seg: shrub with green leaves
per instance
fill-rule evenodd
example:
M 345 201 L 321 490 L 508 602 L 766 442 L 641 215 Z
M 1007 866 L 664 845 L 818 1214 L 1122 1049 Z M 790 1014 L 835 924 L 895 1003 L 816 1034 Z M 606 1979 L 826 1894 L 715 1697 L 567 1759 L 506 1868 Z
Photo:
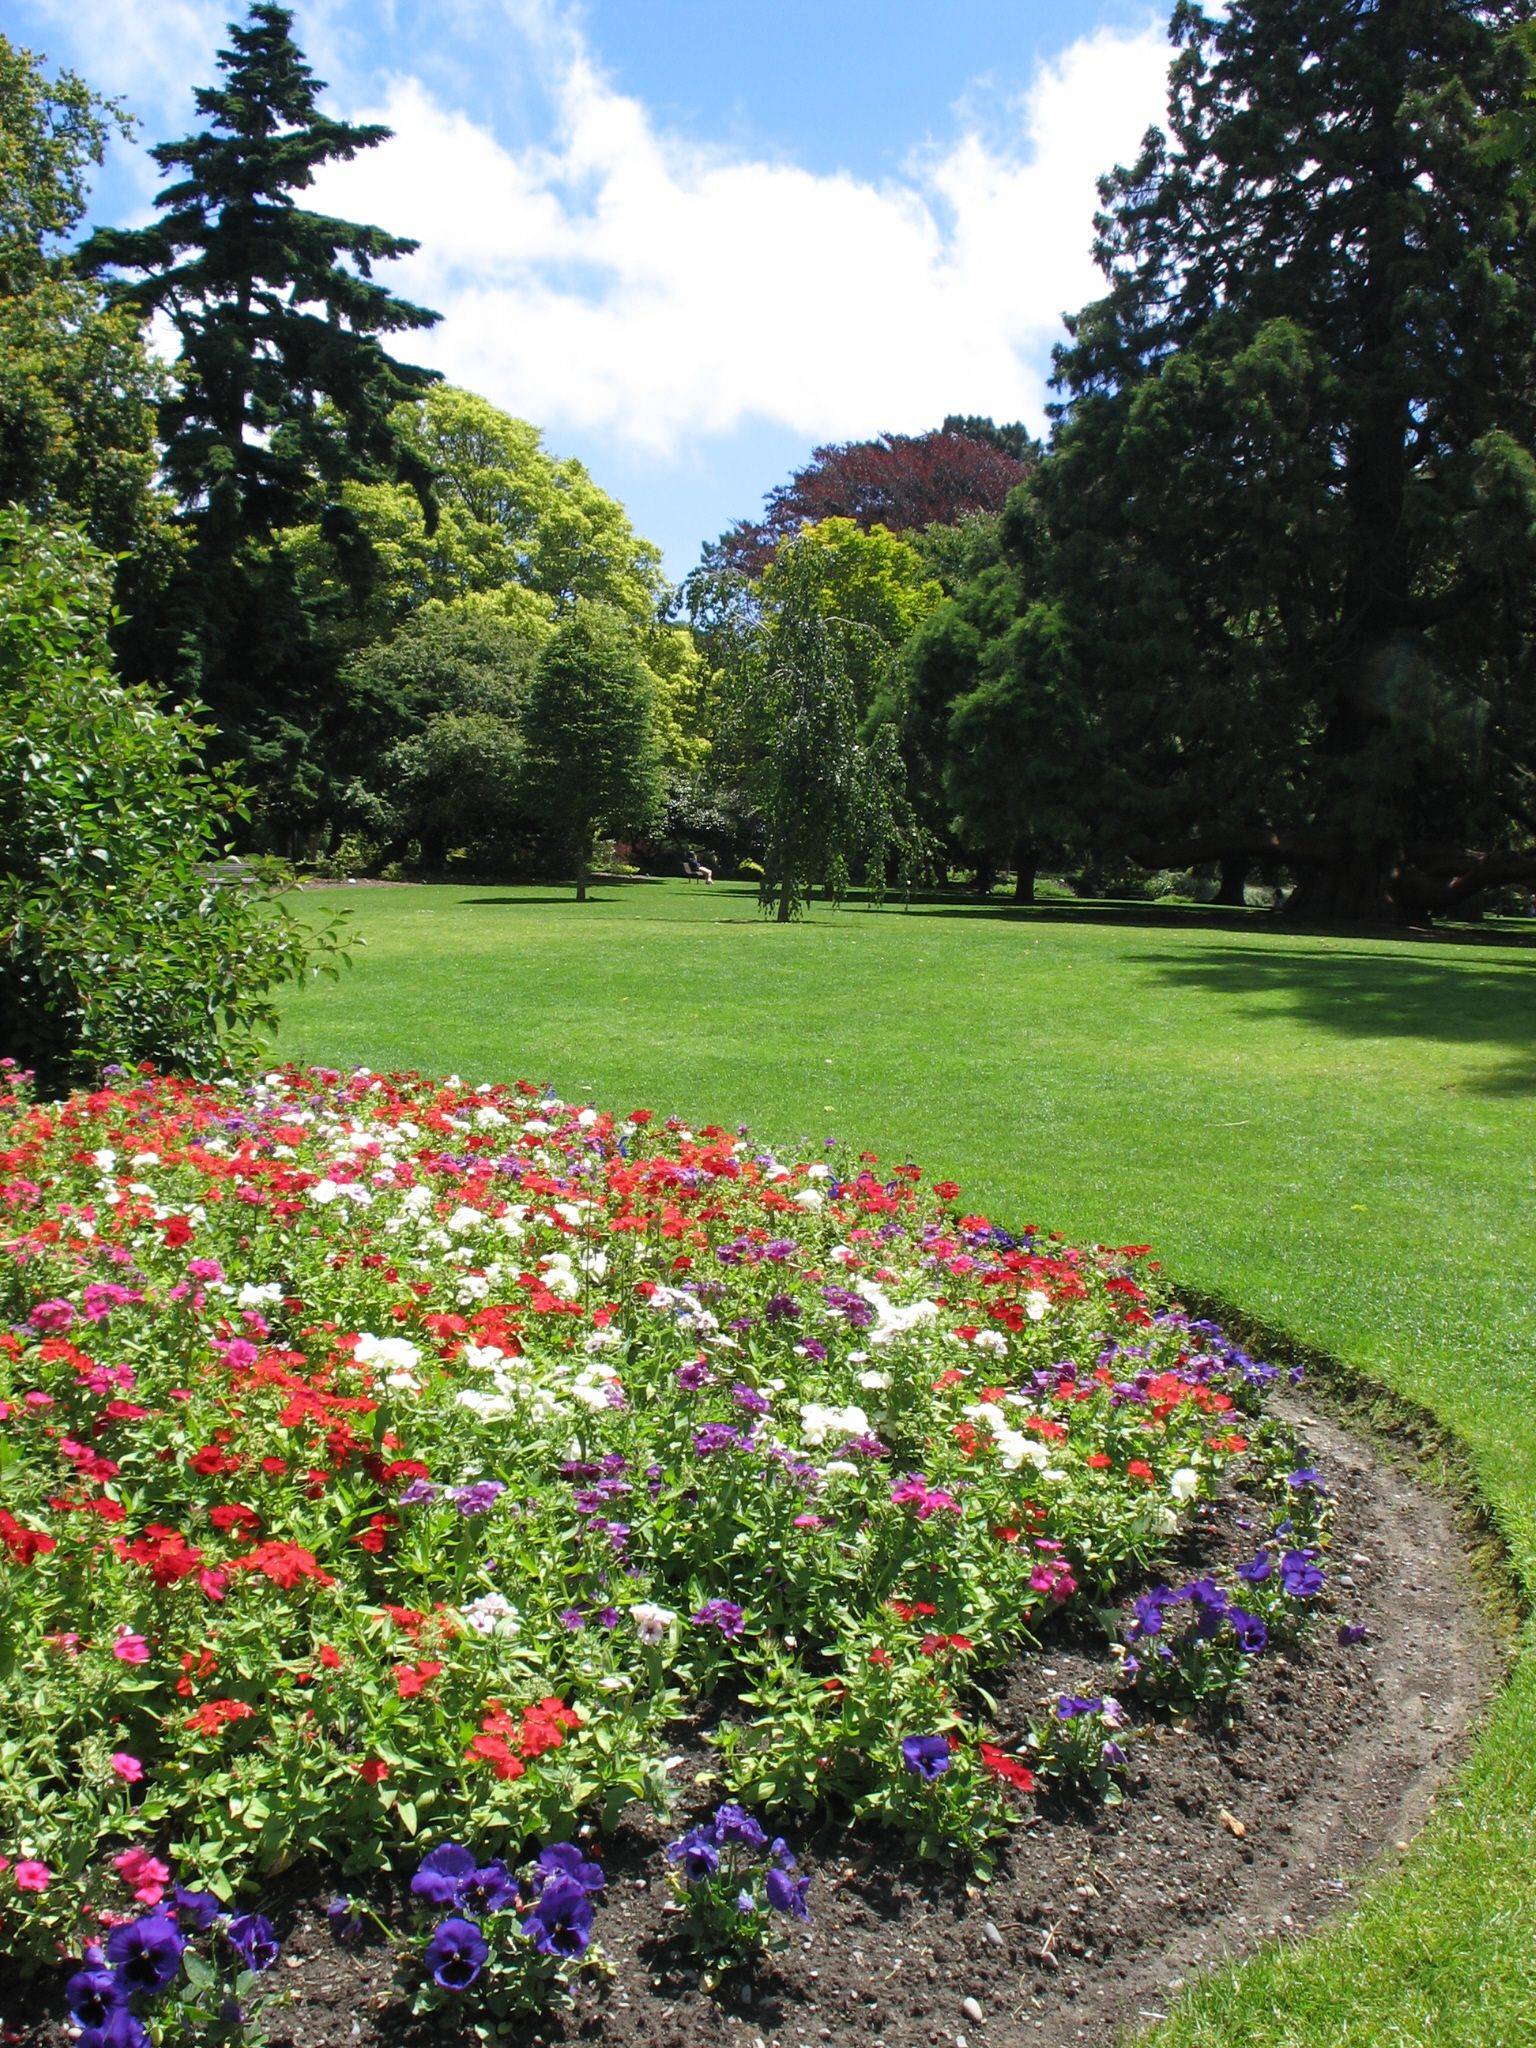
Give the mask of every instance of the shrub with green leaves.
M 42 524 L 13 506 L 0 511 L 0 1050 L 35 1070 L 50 1089 L 95 1076 L 107 1063 L 151 1060 L 163 1067 L 205 1074 L 232 1061 L 273 1021 L 270 991 L 313 968 L 332 968 L 343 943 L 334 923 L 317 931 L 295 920 L 279 899 L 289 877 L 271 864 L 232 862 L 224 828 L 240 807 L 236 789 L 202 762 L 202 727 L 114 675 L 107 642 L 110 613 L 107 560 L 70 526 Z

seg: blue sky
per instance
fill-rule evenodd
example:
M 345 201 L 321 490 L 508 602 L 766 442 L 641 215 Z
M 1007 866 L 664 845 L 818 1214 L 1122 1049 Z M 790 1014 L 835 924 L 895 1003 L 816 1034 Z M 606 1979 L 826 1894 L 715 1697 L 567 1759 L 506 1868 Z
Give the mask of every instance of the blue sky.
M 1059 316 L 1097 288 L 1088 255 L 1096 173 L 1129 155 L 1162 106 L 1167 53 L 1163 8 L 1124 0 L 807 0 L 295 0 L 296 30 L 339 113 L 387 121 L 395 140 L 326 176 L 319 203 L 422 240 L 393 282 L 445 316 L 410 352 L 542 427 L 553 450 L 578 455 L 682 575 L 700 548 L 824 441 L 924 428 L 954 409 L 1040 423 Z M 232 9 L 228 0 L 3 0 L 5 32 L 129 100 L 149 142 L 184 132 Z M 156 177 L 140 149 L 123 148 L 98 185 L 96 219 L 142 218 Z

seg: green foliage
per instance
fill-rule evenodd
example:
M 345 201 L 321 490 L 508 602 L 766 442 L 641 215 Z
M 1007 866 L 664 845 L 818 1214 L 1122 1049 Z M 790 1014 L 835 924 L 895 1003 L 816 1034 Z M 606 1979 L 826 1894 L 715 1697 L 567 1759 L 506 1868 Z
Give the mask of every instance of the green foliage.
M 293 918 L 275 897 L 283 879 L 221 864 L 234 792 L 201 765 L 201 730 L 186 717 L 160 709 L 148 691 L 115 681 L 106 644 L 109 611 L 105 563 L 73 529 L 43 526 L 15 507 L 0 513 L 0 1044 L 52 1088 L 95 1075 L 105 1063 L 149 1060 L 173 1069 L 209 1072 L 240 1056 L 272 1022 L 271 991 L 339 951 L 334 928 L 313 931 Z
M 576 878 L 578 900 L 585 900 L 587 874 L 598 835 L 623 836 L 642 833 L 660 821 L 663 798 L 661 764 L 655 729 L 653 686 L 634 636 L 623 617 L 608 607 L 582 604 L 561 624 L 539 655 L 524 709 L 524 804 L 544 824 L 554 854 Z
M 1528 786 L 1535 759 L 1533 629 L 1536 278 L 1527 180 L 1488 138 L 1527 102 L 1529 70 L 1506 36 L 1522 10 L 1413 0 L 1364 9 L 1346 0 L 1244 0 L 1219 13 L 1178 6 L 1168 136 L 1153 132 L 1138 162 L 1106 179 L 1097 254 L 1109 288 L 1076 318 L 1057 367 L 1066 402 L 1055 447 L 1035 480 L 1054 543 L 1053 585 L 1070 654 L 1093 687 L 1092 716 L 1135 770 L 1108 798 L 1128 840 L 1176 831 L 1216 854 L 1273 846 L 1300 869 L 1299 913 L 1370 916 L 1428 905 L 1477 850 L 1504 855 L 1529 847 Z
M 40 59 L 0 34 L 0 296 L 15 296 L 45 273 L 53 247 L 77 226 L 85 211 L 92 171 L 101 164 L 112 133 L 130 134 L 133 126 L 119 102 L 96 94 L 77 74 L 64 70 L 51 79 L 42 72 Z
M 340 496 L 370 561 L 366 587 L 360 591 L 315 525 L 298 526 L 282 537 L 308 606 L 338 648 L 386 638 L 405 620 L 445 611 L 510 629 L 535 649 L 578 602 L 604 603 L 631 621 L 652 680 L 658 738 L 667 766 L 678 772 L 697 766 L 704 752 L 698 702 L 699 664 L 690 633 L 660 619 L 666 588 L 658 549 L 635 533 L 621 504 L 595 484 L 581 463 L 549 454 L 538 429 L 469 392 L 443 384 L 398 410 L 394 425 L 417 470 L 428 482 L 434 517 L 430 521 L 417 494 L 403 483 L 347 482 Z
M 100 289 L 77 276 L 61 244 L 83 215 L 92 170 L 101 163 L 110 134 L 130 127 L 116 102 L 99 98 L 72 72 L 48 79 L 37 58 L 0 35 L 0 501 L 22 504 L 39 517 L 78 521 L 95 542 L 113 553 L 134 550 L 139 561 L 119 574 L 119 592 L 152 583 L 164 567 L 164 508 L 153 492 L 155 407 L 165 380 L 145 349 L 138 318 L 129 309 L 105 306 Z
M 907 616 L 916 617 L 942 593 L 918 574 L 905 582 L 892 568 L 919 568 L 913 551 L 889 534 L 862 532 L 849 521 L 828 521 L 780 547 L 762 586 L 762 614 L 739 672 L 730 754 L 739 761 L 764 825 L 762 908 L 783 923 L 801 915 L 809 890 L 820 882 L 839 900 L 856 870 L 869 873 L 882 889 L 888 857 L 909 860 L 919 835 L 906 795 L 904 770 L 889 729 L 864 730 L 869 699 Z
M 353 588 L 366 584 L 370 561 L 342 492 L 346 482 L 405 478 L 426 494 L 420 461 L 398 436 L 396 410 L 434 381 L 432 373 L 394 361 L 382 337 L 431 324 L 436 315 L 395 297 L 372 277 L 373 265 L 410 252 L 413 242 L 296 205 L 324 166 L 378 145 L 389 131 L 335 121 L 319 110 L 319 86 L 293 40 L 288 10 L 259 0 L 218 59 L 224 82 L 195 95 L 203 129 L 151 152 L 173 181 L 157 196 L 157 218 L 142 228 L 96 231 L 79 259 L 94 271 L 137 274 L 110 287 L 120 304 L 169 322 L 181 347 L 173 383 L 158 411 L 163 468 L 191 545 L 168 604 L 163 631 L 179 683 L 194 688 L 259 779 L 281 793 L 276 808 L 294 815 L 292 785 L 309 782 L 297 815 L 323 792 L 336 738 L 329 719 L 335 667 L 313 648 L 310 621 L 285 564 L 272 558 L 272 536 L 299 523 L 313 524 Z
M 942 587 L 930 576 L 920 552 L 904 538 L 879 525 L 864 529 L 848 518 L 828 518 L 805 528 L 794 541 L 782 543 L 759 582 L 759 601 L 770 618 L 782 603 L 793 603 L 802 592 L 813 591 L 816 608 L 835 632 L 840 659 L 849 676 L 860 715 L 867 713 L 890 658 L 942 599 Z

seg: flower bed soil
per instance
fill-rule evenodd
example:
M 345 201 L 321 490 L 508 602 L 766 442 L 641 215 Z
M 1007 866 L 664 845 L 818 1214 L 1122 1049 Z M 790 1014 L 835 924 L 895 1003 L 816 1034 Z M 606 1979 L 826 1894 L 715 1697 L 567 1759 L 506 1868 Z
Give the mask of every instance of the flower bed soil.
M 991 1885 L 917 1863 L 898 1842 L 828 1826 L 805 1840 L 805 1866 L 814 1873 L 812 1926 L 784 1949 L 710 1992 L 681 1943 L 657 1871 L 657 1852 L 673 1830 L 639 1807 L 602 1848 L 609 1881 L 598 1924 L 612 1976 L 582 1985 L 574 2006 L 527 2023 L 514 2038 L 528 2048 L 595 2039 L 626 2048 L 813 2048 L 922 2048 L 1101 2043 L 1160 2015 L 1189 1974 L 1246 1952 L 1267 1936 L 1298 1934 L 1347 1901 L 1371 1858 L 1406 1839 L 1458 1759 L 1497 1679 L 1498 1654 L 1452 1512 L 1369 1445 L 1290 1403 L 1336 1499 L 1330 1595 L 1310 1642 L 1256 1664 L 1226 1725 L 1150 1724 L 1136 1748 L 1136 1773 L 1119 1808 L 1040 1806 L 1007 1843 Z M 273 2014 L 271 2048 L 408 2048 L 460 2038 L 451 2020 L 410 2020 L 381 1945 L 349 1952 L 332 1942 L 323 1909 L 331 1891 L 292 1883 L 274 1916 L 285 1939 L 281 1973 L 294 2002 Z M 1089 1692 L 1112 1684 L 1111 1665 L 1063 1642 L 1018 1665 L 998 1701 L 998 1722 L 1006 1735 L 1062 1689 Z M 0 2040 L 28 2048 L 57 2048 L 69 2035 L 38 2015 L 58 2008 L 54 1988 L 0 1980 Z M 1190 1568 L 1219 1568 L 1252 1549 L 1233 1497 L 1218 1502 L 1185 1551 Z M 697 1729 L 679 1730 L 679 1816 L 689 1818 L 719 1797 Z M 1364 1641 L 1341 1646 L 1335 1632 L 1343 1621 L 1364 1625 Z

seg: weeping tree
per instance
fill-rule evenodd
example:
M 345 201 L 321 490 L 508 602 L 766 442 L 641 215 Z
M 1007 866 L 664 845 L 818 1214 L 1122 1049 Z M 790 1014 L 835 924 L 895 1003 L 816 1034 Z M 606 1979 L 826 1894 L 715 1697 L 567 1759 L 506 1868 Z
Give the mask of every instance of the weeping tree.
M 910 874 L 920 837 L 905 790 L 905 775 L 894 731 L 884 724 L 867 727 L 859 699 L 871 662 L 888 654 L 865 625 L 828 615 L 821 567 L 804 541 L 781 546 L 775 565 L 775 590 L 750 663 L 744 664 L 737 716 L 744 729 L 740 745 L 765 830 L 761 906 L 781 924 L 799 916 L 817 883 L 840 901 L 856 871 L 863 874 L 876 898 L 882 895 L 890 863 Z

